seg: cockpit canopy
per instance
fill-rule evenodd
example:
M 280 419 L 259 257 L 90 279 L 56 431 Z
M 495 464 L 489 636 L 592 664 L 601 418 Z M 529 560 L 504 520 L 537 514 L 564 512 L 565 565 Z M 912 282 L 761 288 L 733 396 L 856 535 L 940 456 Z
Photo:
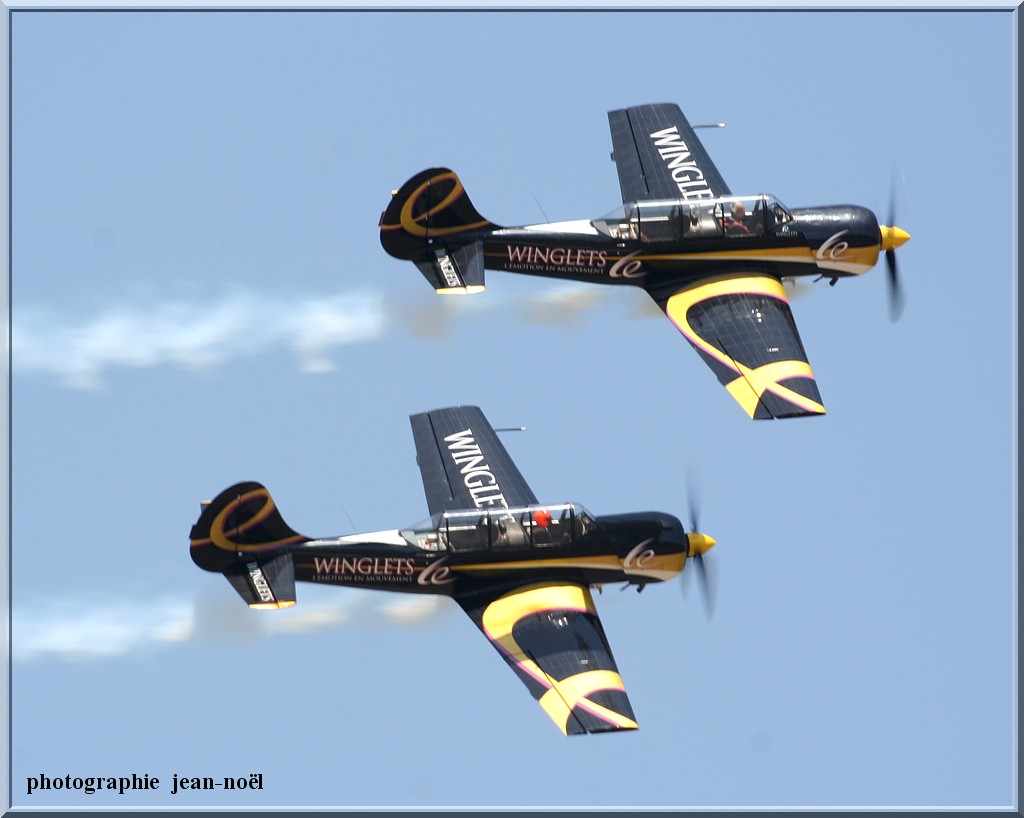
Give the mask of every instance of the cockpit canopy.
M 762 194 L 757 196 L 727 197 L 711 200 L 652 200 L 627 203 L 611 213 L 591 222 L 598 231 L 616 240 L 655 243 L 677 242 L 689 239 L 772 235 L 787 232 L 785 225 L 794 220 L 791 214 L 774 196 Z
M 579 504 L 566 503 L 555 505 L 533 505 L 508 509 L 487 509 L 439 512 L 419 524 L 399 531 L 403 538 L 413 546 L 429 551 L 479 551 L 492 549 L 540 547 L 573 543 L 597 526 L 593 516 Z

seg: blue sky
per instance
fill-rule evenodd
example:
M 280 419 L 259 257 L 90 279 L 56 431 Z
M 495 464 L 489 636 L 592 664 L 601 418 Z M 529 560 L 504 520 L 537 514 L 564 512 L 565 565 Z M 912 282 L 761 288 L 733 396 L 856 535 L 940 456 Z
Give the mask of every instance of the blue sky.
M 19 12 L 7 17 L 13 37 L 11 524 L 12 610 L 11 759 L 13 804 L 37 807 L 438 807 L 1005 806 L 1016 802 L 1016 495 L 1015 18 L 1008 12 L 483 12 Z M 655 509 L 686 515 L 687 480 L 700 486 L 703 528 L 714 537 L 718 592 L 713 621 L 674 582 L 636 594 L 608 586 L 595 600 L 642 729 L 632 734 L 565 739 L 454 602 L 300 585 L 298 607 L 282 612 L 249 612 L 225 581 L 192 565 L 186 539 L 203 500 L 239 479 L 265 482 L 291 526 L 314 537 L 399 527 L 426 516 L 407 415 L 457 403 L 479 404 L 495 426 L 527 425 L 505 443 L 541 500 L 577 500 L 598 514 Z M 749 422 L 674 327 L 647 309 L 644 294 L 489 272 L 486 293 L 465 300 L 436 298 L 417 271 L 381 251 L 376 223 L 392 189 L 426 166 L 455 168 L 482 214 L 505 225 L 601 216 L 620 204 L 605 111 L 661 100 L 678 102 L 693 122 L 726 121 L 701 138 L 735 194 L 770 192 L 792 207 L 853 202 L 886 214 L 895 167 L 900 223 L 914 238 L 899 251 L 907 306 L 900 323 L 889 323 L 882 266 L 862 278 L 804 288 L 791 304 L 829 415 L 775 424 Z M 54 791 L 25 796 L 25 779 L 37 775 L 265 775 L 263 792 L 107 795 Z

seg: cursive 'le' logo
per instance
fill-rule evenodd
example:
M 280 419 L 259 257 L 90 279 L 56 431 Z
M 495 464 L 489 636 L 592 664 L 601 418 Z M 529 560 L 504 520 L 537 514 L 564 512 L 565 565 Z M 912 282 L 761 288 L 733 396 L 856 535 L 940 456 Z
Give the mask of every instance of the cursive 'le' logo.
M 448 563 L 448 557 L 443 557 L 427 566 L 417 577 L 417 583 L 421 585 L 443 585 L 453 583 L 455 578 L 451 574 L 451 569 Z
M 633 548 L 626 556 L 623 561 L 623 567 L 625 570 L 636 569 L 643 569 L 656 557 L 655 550 L 646 547 L 652 542 L 653 538 L 649 538 Z
M 848 242 L 838 240 L 849 231 L 845 229 L 828 238 L 817 250 L 816 257 L 820 260 L 832 260 L 837 259 L 844 255 L 849 247 Z
M 641 251 L 637 250 L 619 259 L 609 270 L 609 276 L 612 278 L 638 278 L 646 275 L 647 271 L 642 269 L 643 265 L 642 261 L 635 258 Z

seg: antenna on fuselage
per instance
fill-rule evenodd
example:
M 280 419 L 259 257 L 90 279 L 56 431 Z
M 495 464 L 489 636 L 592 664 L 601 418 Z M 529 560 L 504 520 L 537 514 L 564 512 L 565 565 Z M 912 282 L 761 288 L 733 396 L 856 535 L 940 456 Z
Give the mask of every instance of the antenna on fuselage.
M 351 517 L 343 505 L 339 502 L 339 506 L 342 510 L 346 517 L 352 529 L 353 533 L 356 533 L 357 531 L 356 527 Z
M 551 224 L 550 220 L 539 201 L 535 195 L 531 191 L 531 195 L 534 199 L 544 218 L 546 223 Z

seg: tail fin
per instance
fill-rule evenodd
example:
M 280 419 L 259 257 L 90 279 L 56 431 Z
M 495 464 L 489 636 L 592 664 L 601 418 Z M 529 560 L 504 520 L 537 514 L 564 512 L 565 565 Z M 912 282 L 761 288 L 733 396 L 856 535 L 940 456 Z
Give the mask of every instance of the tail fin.
M 270 608 L 288 607 L 295 604 L 295 579 L 291 552 L 295 546 L 310 539 L 290 529 L 281 516 L 267 489 L 257 482 L 243 482 L 226 489 L 204 507 L 200 517 L 190 532 L 190 551 L 193 561 L 204 570 L 223 573 L 238 593 L 251 607 Z
M 477 213 L 456 173 L 446 168 L 432 168 L 421 172 L 409 180 L 396 192 L 380 220 L 381 242 L 385 250 L 394 257 L 405 260 L 417 260 L 425 258 L 439 244 L 446 246 L 457 246 L 472 242 L 472 232 L 498 227 Z

